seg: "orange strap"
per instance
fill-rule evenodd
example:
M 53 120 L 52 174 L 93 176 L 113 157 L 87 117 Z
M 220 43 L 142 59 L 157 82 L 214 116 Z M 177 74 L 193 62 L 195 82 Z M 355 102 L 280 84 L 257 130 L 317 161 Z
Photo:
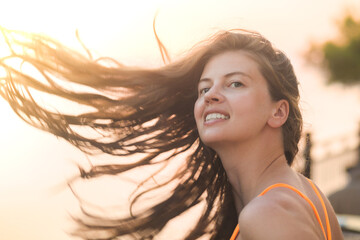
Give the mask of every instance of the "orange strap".
M 310 205 L 311 206 L 320 225 L 324 236 L 326 240 L 332 240 L 331 234 L 331 230 L 330 226 L 327 212 L 326 207 L 322 198 L 319 192 L 315 186 L 309 178 L 308 180 L 320 200 L 321 203 L 325 214 L 326 220 L 327 236 L 326 234 L 322 223 L 318 212 L 316 208 L 310 199 L 296 188 L 290 185 L 282 183 L 278 183 L 270 186 L 263 191 L 259 196 L 263 196 L 265 194 L 270 190 L 279 187 L 283 187 L 288 188 L 294 191 L 307 201 Z M 237 225 L 230 239 L 231 240 L 235 240 L 237 236 L 239 233 L 239 225 Z
M 237 224 L 235 229 L 230 239 L 231 240 L 235 240 L 239 233 L 239 225 Z
M 331 232 L 331 228 L 330 225 L 327 210 L 324 201 L 317 188 L 314 184 L 310 179 L 307 180 L 311 183 L 310 184 L 314 190 L 320 201 L 323 208 L 324 214 L 325 214 L 326 226 L 327 234 L 328 238 L 326 239 L 331 240 L 332 240 Z

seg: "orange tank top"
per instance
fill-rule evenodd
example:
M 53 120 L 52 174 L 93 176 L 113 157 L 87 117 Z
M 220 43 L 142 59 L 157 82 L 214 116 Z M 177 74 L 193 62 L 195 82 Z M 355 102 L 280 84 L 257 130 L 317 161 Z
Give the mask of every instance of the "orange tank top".
M 305 195 L 297 189 L 294 187 L 287 184 L 282 183 L 278 183 L 270 186 L 263 191 L 259 196 L 262 196 L 272 189 L 279 187 L 289 188 L 298 194 L 308 202 L 313 210 L 317 220 L 319 223 L 323 233 L 324 237 L 328 240 L 332 240 L 331 233 L 331 229 L 328 216 L 327 210 L 324 201 L 315 185 L 314 184 L 309 178 L 308 180 L 309 182 L 316 194 L 320 201 L 324 211 L 326 222 L 326 234 L 318 212 L 315 206 L 311 200 Z M 231 240 L 235 240 L 239 233 L 239 225 L 237 225 L 230 239 Z

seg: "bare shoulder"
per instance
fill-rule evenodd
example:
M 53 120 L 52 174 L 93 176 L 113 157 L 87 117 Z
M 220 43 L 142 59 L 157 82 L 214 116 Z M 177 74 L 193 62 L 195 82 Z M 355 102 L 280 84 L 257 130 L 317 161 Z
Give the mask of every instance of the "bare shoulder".
M 314 227 L 313 219 L 309 213 L 309 210 L 301 198 L 288 191 L 279 188 L 271 191 L 261 197 L 258 197 L 253 200 L 244 208 L 239 217 L 239 223 L 241 235 L 241 239 L 246 240 L 256 240 L 260 239 L 277 240 L 286 240 L 290 239 L 295 240 L 301 240 L 305 239 L 310 240 L 319 240 L 323 238 Z

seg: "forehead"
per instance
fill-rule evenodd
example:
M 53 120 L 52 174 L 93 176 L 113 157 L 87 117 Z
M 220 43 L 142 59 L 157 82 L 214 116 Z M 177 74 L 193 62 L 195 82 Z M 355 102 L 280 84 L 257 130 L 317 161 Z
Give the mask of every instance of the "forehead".
M 259 64 L 255 61 L 253 56 L 249 53 L 245 51 L 241 50 L 234 51 L 228 51 L 217 55 L 211 58 L 206 64 L 202 73 L 201 78 L 214 78 L 223 76 L 231 72 L 242 72 L 249 76 L 256 77 L 260 77 L 261 75 L 259 68 Z

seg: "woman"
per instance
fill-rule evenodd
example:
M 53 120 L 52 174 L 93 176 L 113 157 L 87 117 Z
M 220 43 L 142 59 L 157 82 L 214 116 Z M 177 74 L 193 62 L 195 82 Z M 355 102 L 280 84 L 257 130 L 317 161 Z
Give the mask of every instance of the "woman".
M 298 149 L 297 145 L 301 135 L 302 119 L 298 104 L 299 99 L 298 84 L 291 64 L 285 54 L 274 48 L 270 42 L 258 33 L 237 30 L 220 32 L 194 47 L 184 58 L 156 69 L 144 69 L 127 67 L 109 59 L 91 60 L 67 48 L 54 40 L 34 34 L 28 35 L 3 29 L 3 33 L 11 51 L 11 55 L 2 59 L 0 63 L 7 71 L 7 76 L 2 80 L 1 94 L 19 116 L 32 125 L 61 137 L 90 154 L 102 152 L 118 156 L 130 156 L 142 152 L 146 156 L 134 163 L 124 163 L 97 165 L 86 171 L 80 167 L 81 178 L 93 178 L 98 176 L 119 174 L 138 167 L 169 161 L 176 156 L 184 156 L 184 166 L 171 179 L 163 183 L 159 187 L 173 183 L 178 183 L 171 193 L 162 201 L 141 212 L 119 219 L 96 215 L 83 208 L 86 218 L 77 219 L 80 227 L 77 235 L 87 239 L 110 239 L 130 237 L 137 239 L 152 239 L 169 221 L 205 200 L 206 206 L 196 225 L 187 234 L 186 239 L 196 239 L 206 235 L 210 239 L 314 239 L 342 239 L 342 234 L 331 206 L 323 194 L 304 177 L 290 168 Z M 39 104 L 32 96 L 32 89 L 90 107 L 85 113 L 59 113 Z M 35 67 L 43 77 L 38 79 L 6 63 L 12 58 L 18 58 Z M 85 126 L 90 127 L 100 133 L 101 137 L 88 136 L 80 129 Z M 142 193 L 133 200 L 132 206 L 141 200 Z M 166 50 L 159 40 L 160 51 L 166 55 Z

